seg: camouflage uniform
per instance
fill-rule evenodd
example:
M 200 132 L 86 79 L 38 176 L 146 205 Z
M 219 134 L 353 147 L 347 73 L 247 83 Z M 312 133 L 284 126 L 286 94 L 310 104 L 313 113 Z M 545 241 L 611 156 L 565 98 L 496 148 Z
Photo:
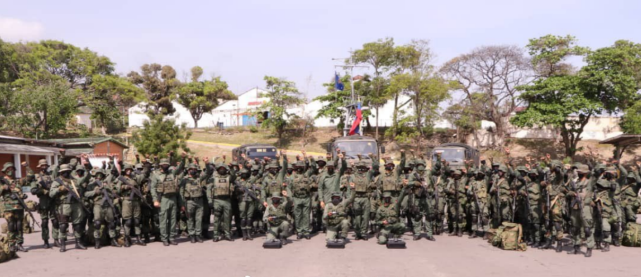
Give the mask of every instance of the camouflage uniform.
M 217 166 L 217 170 L 215 174 L 206 177 L 207 191 L 207 196 L 209 207 L 213 209 L 214 219 L 213 226 L 213 241 L 216 242 L 222 237 L 220 236 L 221 226 L 225 239 L 233 241 L 231 230 L 231 198 L 233 195 L 235 189 L 234 184 L 236 177 L 235 173 L 229 173 L 229 168 L 222 163 Z M 227 174 L 221 174 L 217 171 L 224 169 Z
M 582 241 L 582 235 L 585 236 L 587 248 L 586 257 L 591 256 L 591 250 L 595 247 L 594 230 L 593 201 L 593 187 L 590 186 L 590 182 L 584 175 L 584 179 L 580 180 L 578 176 L 576 180 L 570 180 L 572 185 L 569 188 L 567 195 L 570 202 L 570 216 L 573 228 L 571 233 L 574 250 L 569 252 L 571 254 L 579 254 L 581 253 L 580 249 Z M 579 165 L 576 171 L 580 174 L 587 174 L 589 170 L 588 166 L 584 165 Z
M 449 197 L 449 209 L 452 216 L 453 229 L 449 230 L 452 235 L 462 236 L 463 232 L 466 228 L 465 213 L 464 207 L 466 206 L 467 196 L 466 197 L 465 179 L 460 176 L 462 176 L 462 172 L 456 169 L 453 173 L 453 177 L 449 180 L 445 190 Z M 456 229 L 456 233 L 453 233 L 454 229 Z
M 383 204 L 378 208 L 376 218 L 378 223 L 381 227 L 378 237 L 378 244 L 386 244 L 389 237 L 392 236 L 399 238 L 405 231 L 405 226 L 400 217 L 401 204 L 406 193 L 404 189 L 400 195 L 398 201 L 394 201 L 391 193 L 387 192 L 383 193 Z
M 203 173 L 200 177 L 196 176 L 199 169 L 198 165 L 191 163 L 188 168 L 188 173 L 181 181 L 180 189 L 181 203 L 183 203 L 183 208 L 187 217 L 187 228 L 191 243 L 197 242 L 201 243 L 203 242 L 202 237 L 203 225 L 202 227 L 203 210 L 207 207 L 205 198 L 206 198 L 203 188 L 204 184 L 203 181 L 207 175 Z
M 293 200 L 293 217 L 295 221 L 295 226 L 298 238 L 303 238 L 310 239 L 310 224 L 311 200 L 311 187 L 312 181 L 304 172 L 305 166 L 304 162 L 297 162 L 295 165 L 295 170 L 292 175 L 292 179 L 286 189 L 289 197 Z
M 16 170 L 12 163 L 8 162 L 3 165 L 2 171 L 5 175 L 0 178 L 0 198 L 3 210 L 3 218 L 7 221 L 9 246 L 13 251 L 17 250 L 27 252 L 27 251 L 22 245 L 24 242 L 23 232 L 24 208 L 18 199 L 25 199 L 28 197 L 22 193 L 20 180 L 13 179 L 13 173 Z
M 135 243 L 141 245 L 146 245 L 140 240 L 141 232 L 141 204 L 142 200 L 141 186 L 144 176 L 134 174 L 133 166 L 126 164 L 123 170 L 123 175 L 118 177 L 115 187 L 119 195 L 120 195 L 122 211 L 122 218 L 124 222 L 125 247 L 129 247 L 132 243 L 130 235 L 132 227 L 134 229 L 135 239 Z M 140 194 L 133 193 L 136 189 Z
M 283 204 L 282 202 L 283 198 L 277 195 L 271 196 L 270 202 L 264 214 L 263 219 L 268 226 L 268 230 L 266 238 L 267 241 L 273 241 L 279 238 L 282 244 L 287 244 L 287 237 L 289 236 L 290 224 L 287 216 L 288 212 L 291 207 L 291 201 L 287 200 Z
M 251 222 L 252 218 L 253 218 L 258 199 L 257 195 L 258 191 L 255 187 L 251 180 L 250 171 L 244 168 L 240 172 L 240 180 L 237 181 L 239 190 L 237 196 L 239 203 L 240 218 L 241 220 L 240 227 L 242 231 L 243 240 L 252 240 L 252 237 L 250 231 L 252 227 Z
M 474 178 L 470 183 L 466 192 L 470 200 L 469 211 L 471 215 L 472 231 L 474 232 L 471 236 L 472 239 L 479 236 L 483 237 L 486 230 L 489 230 L 489 221 L 490 217 L 489 208 L 489 198 L 487 186 L 487 182 L 484 171 L 476 170 L 471 172 L 474 174 Z
M 51 248 L 48 241 L 50 232 L 49 223 L 51 219 L 52 230 L 51 235 L 54 239 L 54 246 L 59 246 L 58 236 L 59 238 L 59 228 L 58 219 L 56 215 L 53 199 L 49 195 L 49 191 L 54 180 L 53 176 L 45 171 L 36 174 L 31 179 L 31 194 L 37 196 L 39 200 L 37 210 L 40 215 L 42 229 L 41 234 L 42 240 L 43 238 L 45 248 Z M 49 166 L 46 161 L 43 159 L 38 162 L 38 169 L 42 166 Z
M 564 180 L 563 173 L 561 168 L 562 164 L 559 162 L 552 162 L 552 168 L 549 174 L 543 179 L 548 180 L 541 183 L 542 189 L 544 190 L 545 200 L 549 199 L 550 207 L 546 207 L 544 210 L 544 218 L 553 226 L 545 226 L 546 230 L 545 239 L 546 237 L 546 245 L 542 248 L 549 249 L 555 240 L 557 242 L 556 249 L 557 253 L 562 251 L 562 244 L 561 240 L 563 237 L 563 216 L 566 205 L 565 201 L 567 190 L 567 186 Z
M 95 169 L 91 171 L 94 178 L 89 184 L 84 194 L 85 197 L 91 199 L 93 202 L 93 223 L 93 234 L 95 242 L 95 248 L 100 249 L 101 230 L 104 225 L 108 232 L 108 236 L 111 240 L 111 245 L 115 247 L 120 247 L 116 240 L 117 238 L 116 227 L 117 213 L 115 203 L 115 201 L 118 197 L 115 185 L 113 185 L 111 175 L 107 176 L 107 175 L 104 169 Z
M 323 216 L 323 221 L 327 227 L 326 240 L 328 241 L 337 239 L 337 234 L 340 228 L 341 235 L 340 238 L 343 239 L 347 238 L 347 235 L 349 231 L 350 225 L 347 213 L 348 207 L 354 201 L 356 194 L 352 194 L 349 199 L 342 199 L 342 194 L 339 192 L 334 192 L 331 198 L 332 201 L 328 202 L 325 206 Z M 336 199 L 341 202 L 338 203 L 334 202 L 335 198 Z
M 163 169 L 162 167 L 169 167 L 169 159 L 162 158 L 159 164 L 161 168 L 152 175 L 151 180 L 151 192 L 154 203 L 159 202 L 160 204 L 159 222 L 160 236 L 165 246 L 169 246 L 170 244 L 177 245 L 177 244 L 174 240 L 177 234 L 176 228 L 178 209 L 181 205 L 180 201 L 178 181 L 177 175 L 183 171 L 185 162 L 184 157 L 177 168 L 173 170 L 168 169 Z
M 60 178 L 56 178 L 51 187 L 49 194 L 55 200 L 56 206 L 56 211 L 59 217 L 59 238 L 61 245 L 60 252 L 66 252 L 65 243 L 70 220 L 73 226 L 74 235 L 76 239 L 76 248 L 81 249 L 87 249 L 80 241 L 83 236 L 84 228 L 81 226 L 84 220 L 85 214 L 84 205 L 82 197 L 84 194 L 83 188 L 76 179 L 72 181 L 71 168 L 67 163 L 60 166 L 59 174 L 61 174 Z M 86 177 L 91 176 L 87 173 Z

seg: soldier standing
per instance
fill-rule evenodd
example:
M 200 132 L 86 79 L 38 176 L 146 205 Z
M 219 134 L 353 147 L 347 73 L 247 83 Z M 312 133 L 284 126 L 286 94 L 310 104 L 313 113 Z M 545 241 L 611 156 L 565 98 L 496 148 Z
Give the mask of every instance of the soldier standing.
M 450 230 L 450 235 L 455 235 L 461 237 L 466 225 L 464 208 L 466 205 L 466 199 L 467 201 L 466 193 L 465 180 L 462 176 L 462 172 L 459 170 L 455 170 L 452 175 L 452 177 L 449 181 L 446 187 L 446 191 L 449 196 L 450 201 L 448 202 L 451 204 L 449 207 L 453 222 L 452 223 L 453 230 Z M 453 231 L 456 229 L 456 232 Z
M 41 170 L 33 177 L 31 184 L 31 193 L 39 198 L 38 213 L 40 214 L 42 230 L 41 235 L 44 242 L 44 247 L 47 249 L 51 247 L 49 243 L 49 235 L 50 231 L 49 226 L 49 220 L 51 220 L 52 226 L 52 230 L 51 234 L 54 239 L 54 246 L 59 247 L 58 236 L 59 238 L 58 220 L 55 212 L 53 200 L 49 195 L 49 191 L 54 180 L 52 176 L 48 171 L 49 166 L 45 158 L 38 161 L 38 168 Z
M 590 182 L 587 178 L 587 173 L 590 171 L 588 165 L 579 165 L 576 170 L 577 170 L 578 176 L 571 180 L 570 190 L 567 194 L 570 202 L 570 215 L 573 228 L 572 229 L 572 240 L 574 248 L 567 254 L 581 254 L 582 232 L 586 240 L 587 250 L 584 257 L 590 257 L 595 246 L 594 232 L 593 201 L 593 189 L 590 185 Z
M 230 200 L 235 188 L 233 184 L 236 178 L 236 174 L 230 174 L 228 166 L 223 163 L 216 166 L 216 171 L 217 172 L 206 177 L 207 191 L 207 197 L 209 206 L 213 211 L 214 217 L 213 242 L 218 242 L 221 238 L 220 234 L 221 224 L 224 238 L 230 241 L 233 241 L 231 230 L 231 204 Z
M 471 205 L 469 205 L 472 225 L 472 232 L 470 238 L 485 237 L 485 230 L 489 230 L 489 213 L 487 181 L 485 177 L 485 172 L 481 169 L 472 171 L 474 179 L 470 182 L 467 193 L 470 199 Z
M 306 239 L 310 239 L 310 224 L 311 200 L 311 191 L 312 179 L 305 175 L 306 166 L 304 162 L 300 161 L 295 164 L 291 182 L 286 188 L 287 190 L 287 195 L 292 195 L 293 205 L 293 212 L 297 237 L 297 239 L 305 238 Z
M 177 168 L 171 171 L 169 169 L 169 160 L 165 158 L 161 159 L 159 163 L 160 169 L 151 178 L 151 192 L 154 202 L 154 207 L 160 207 L 159 219 L 160 223 L 159 227 L 162 241 L 165 246 L 174 245 L 178 245 L 173 238 L 177 235 L 176 226 L 177 220 L 176 216 L 180 203 L 177 175 L 183 171 L 185 160 L 185 152 L 182 155 L 182 160 Z
M 180 187 L 180 194 L 182 199 L 181 203 L 184 205 L 180 208 L 185 211 L 187 218 L 187 227 L 189 236 L 191 243 L 203 243 L 202 234 L 203 229 L 202 224 L 203 210 L 205 206 L 205 196 L 203 192 L 203 187 L 202 182 L 206 176 L 204 173 L 201 177 L 198 177 L 198 165 L 193 163 L 189 165 L 187 175 L 182 179 Z M 205 158 L 205 162 L 207 163 L 209 159 Z
M 258 198 L 256 197 L 257 191 L 254 185 L 251 181 L 251 174 L 249 170 L 244 167 L 240 172 L 239 179 L 237 182 L 237 186 L 240 190 L 237 197 L 239 202 L 240 219 L 241 221 L 240 226 L 242 233 L 243 241 L 249 240 L 253 240 L 251 232 L 252 224 L 252 218 L 253 218 Z
M 564 175 L 561 166 L 563 165 L 558 161 L 551 161 L 551 168 L 541 185 L 542 189 L 545 191 L 546 203 L 545 217 L 547 222 L 550 222 L 550 226 L 546 226 L 547 231 L 545 236 L 546 240 L 546 244 L 541 248 L 545 249 L 549 249 L 554 242 L 557 241 L 556 252 L 561 252 L 562 248 L 563 228 L 562 229 L 563 219 L 563 212 L 565 205 L 565 201 L 567 190 L 564 180 Z
M 369 168 L 366 162 L 361 160 L 356 164 L 357 172 L 352 177 L 350 182 L 354 184 L 352 193 L 356 195 L 353 205 L 354 220 L 355 239 L 357 240 L 361 239 L 368 240 L 367 234 L 368 226 L 370 219 L 370 197 L 372 192 L 369 184 L 372 183 L 373 177 L 373 170 Z M 368 154 L 372 160 L 372 167 L 378 167 L 378 161 L 374 161 L 372 153 Z
M 101 228 L 104 224 L 108 230 L 108 236 L 110 239 L 111 245 L 115 247 L 121 247 L 116 240 L 117 239 L 116 228 L 116 208 L 113 200 L 117 198 L 116 188 L 111 181 L 111 174 L 108 178 L 104 169 L 92 169 L 92 175 L 94 179 L 90 182 L 84 195 L 85 197 L 93 200 L 93 212 L 94 216 L 92 224 L 94 224 L 93 234 L 95 242 L 95 250 L 100 248 Z
M 75 239 L 75 248 L 85 250 L 86 248 L 81 242 L 83 229 L 81 225 L 84 219 L 85 212 L 82 200 L 83 189 L 72 176 L 72 170 L 69 164 L 64 164 L 60 166 L 59 172 L 60 176 L 52 184 L 49 196 L 55 199 L 56 207 L 56 211 L 59 217 L 59 228 L 60 252 L 66 252 L 66 246 L 65 246 L 67 231 L 69 226 L 69 222 L 72 222 Z
M 144 175 L 133 175 L 133 166 L 127 163 L 124 167 L 122 176 L 118 177 L 116 185 L 116 189 L 122 200 L 122 218 L 124 221 L 125 243 L 125 247 L 130 247 L 132 241 L 130 236 L 132 227 L 134 228 L 135 238 L 135 243 L 144 247 L 145 243 L 141 241 L 141 202 L 143 201 L 142 193 L 140 192 L 141 184 L 144 178 Z
M 20 181 L 21 180 L 15 179 L 15 169 L 13 163 L 8 162 L 3 165 L 2 171 L 3 175 L 0 179 L 0 197 L 3 207 L 3 218 L 7 221 L 9 246 L 12 250 L 16 251 L 28 252 L 22 245 L 24 242 L 23 232 L 24 208 L 19 199 L 25 199 L 28 197 L 22 193 Z

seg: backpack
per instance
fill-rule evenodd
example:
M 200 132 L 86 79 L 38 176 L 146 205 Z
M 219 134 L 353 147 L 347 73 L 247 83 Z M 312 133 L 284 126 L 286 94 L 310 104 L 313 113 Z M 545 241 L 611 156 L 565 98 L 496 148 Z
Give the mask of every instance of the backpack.
M 14 258 L 17 258 L 15 251 L 11 251 L 9 245 L 8 238 L 5 236 L 0 236 L 0 263 L 7 261 Z
M 631 222 L 626 225 L 626 229 L 624 233 L 623 234 L 622 241 L 622 245 L 630 247 L 641 247 L 641 224 L 633 223 Z
M 503 222 L 501 226 L 496 230 L 496 233 L 492 240 L 492 245 L 500 248 L 504 250 L 512 250 L 525 251 L 527 248 L 526 244 L 522 242 L 522 238 L 523 232 L 521 224 L 507 222 Z
M 24 217 L 22 222 L 24 223 L 22 225 L 23 233 L 28 234 L 32 233 L 33 232 L 32 221 L 31 217 L 29 216 L 25 217 Z

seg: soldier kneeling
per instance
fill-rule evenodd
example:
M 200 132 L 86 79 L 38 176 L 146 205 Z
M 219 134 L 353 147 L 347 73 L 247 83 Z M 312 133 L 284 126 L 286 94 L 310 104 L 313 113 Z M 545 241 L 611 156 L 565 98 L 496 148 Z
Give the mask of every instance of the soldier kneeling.
M 290 224 L 287 217 L 288 211 L 291 207 L 292 201 L 286 200 L 276 194 L 271 197 L 272 202 L 266 209 L 262 220 L 268 224 L 267 238 L 263 246 L 267 248 L 279 248 L 287 243 L 287 237 L 289 236 Z M 283 190 L 283 195 L 287 198 L 287 193 Z
M 333 193 L 331 198 L 332 202 L 325 205 L 323 216 L 323 220 L 327 228 L 326 237 L 329 246 L 330 243 L 338 243 L 343 245 L 350 227 L 349 219 L 347 217 L 347 207 L 354 201 L 356 194 L 352 193 L 350 199 L 343 200 L 340 192 Z M 336 237 L 340 229 L 341 234 L 340 237 Z M 353 184 L 349 185 L 353 188 Z
M 378 237 L 378 244 L 387 244 L 388 240 L 390 237 L 396 241 L 398 241 L 405 230 L 406 226 L 400 219 L 400 204 L 407 193 L 407 189 L 404 189 L 399 197 L 398 201 L 393 203 L 391 193 L 387 192 L 383 193 L 383 205 L 378 208 L 376 216 L 377 222 L 381 227 Z

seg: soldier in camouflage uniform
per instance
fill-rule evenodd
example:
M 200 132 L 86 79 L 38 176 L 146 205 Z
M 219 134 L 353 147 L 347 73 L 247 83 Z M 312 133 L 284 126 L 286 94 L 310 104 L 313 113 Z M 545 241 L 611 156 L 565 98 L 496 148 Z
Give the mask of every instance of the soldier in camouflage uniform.
M 347 164 L 343 156 L 340 152 L 338 155 L 341 165 L 338 172 L 336 172 L 334 163 L 328 163 L 326 166 L 327 172 L 320 175 L 318 183 L 318 188 L 321 208 L 324 209 L 325 205 L 330 202 L 333 194 L 336 193 L 340 193 L 341 178 L 345 172 Z M 322 216 L 325 217 L 325 214 Z
M 425 179 L 419 176 L 418 171 L 409 179 L 405 185 L 408 190 L 406 198 L 408 207 L 408 217 L 411 221 L 413 230 L 413 240 L 419 240 L 421 236 L 423 223 L 422 225 L 423 217 L 426 217 L 425 224 L 425 229 L 427 233 L 427 239 L 434 242 L 432 222 L 429 218 L 430 213 L 429 200 L 429 196 L 427 190 L 427 184 L 423 183 Z M 424 165 L 424 161 L 421 160 L 416 163 L 419 165 Z M 422 171 L 424 171 L 424 167 L 422 167 Z
M 207 197 L 209 206 L 213 211 L 214 216 L 213 229 L 213 242 L 218 242 L 221 238 L 220 234 L 221 228 L 225 239 L 233 242 L 233 238 L 231 232 L 231 202 L 230 200 L 234 193 L 235 186 L 233 185 L 236 179 L 236 175 L 235 172 L 230 173 L 229 167 L 222 163 L 221 163 L 216 166 L 216 171 L 213 175 L 209 174 L 206 178 L 207 190 Z
M 304 162 L 300 161 L 295 164 L 291 180 L 286 188 L 287 190 L 287 195 L 291 196 L 293 207 L 293 215 L 295 222 L 295 226 L 297 235 L 297 239 L 305 238 L 306 239 L 310 239 L 310 227 L 311 197 L 311 191 L 312 179 L 305 174 L 306 166 Z
M 512 212 L 513 193 L 515 193 L 512 186 L 509 183 L 506 177 L 508 171 L 507 166 L 501 165 L 498 171 L 497 178 L 492 185 L 490 189 L 491 198 L 493 202 L 494 211 L 496 216 L 495 228 L 497 228 L 505 221 L 511 221 L 512 217 Z
M 267 207 L 268 202 L 271 201 L 271 196 L 275 194 L 280 194 L 284 189 L 283 185 L 285 181 L 285 174 L 288 168 L 288 161 L 287 156 L 285 151 L 282 151 L 281 153 L 283 157 L 283 168 L 279 170 L 279 166 L 277 160 L 270 162 L 265 168 L 268 173 L 264 176 L 262 182 L 263 182 L 261 194 L 261 198 L 263 201 L 263 206 Z
M 427 191 L 430 196 L 428 203 L 429 207 L 434 207 L 430 209 L 429 220 L 431 221 L 434 230 L 434 234 L 439 235 L 443 232 L 443 222 L 445 215 L 446 197 L 445 188 L 447 184 L 447 179 L 444 173 L 447 169 L 443 167 L 440 158 L 440 154 L 437 154 L 437 161 L 433 164 L 428 181 L 429 181 Z
M 49 235 L 50 231 L 49 226 L 49 220 L 51 220 L 52 226 L 52 230 L 51 235 L 54 239 L 54 246 L 58 247 L 59 243 L 58 239 L 59 235 L 58 220 L 55 212 L 53 200 L 49 195 L 49 191 L 54 180 L 53 176 L 46 170 L 50 167 L 49 166 L 45 158 L 38 161 L 38 167 L 40 170 L 31 180 L 31 193 L 39 198 L 38 209 L 38 213 L 40 214 L 42 230 L 41 234 L 44 244 L 45 249 L 50 248 L 49 241 Z
M 130 236 L 132 227 L 134 229 L 135 239 L 135 243 L 142 246 L 147 245 L 141 241 L 141 211 L 142 193 L 140 192 L 141 186 L 144 176 L 133 174 L 134 170 L 132 164 L 125 164 L 122 175 L 118 177 L 115 186 L 118 193 L 120 195 L 122 211 L 122 218 L 124 222 L 125 247 L 131 247 L 132 241 Z
M 606 179 L 601 179 L 596 182 L 596 190 L 594 198 L 594 202 L 597 216 L 597 233 L 601 233 L 601 239 L 604 244 L 602 252 L 610 252 L 610 245 L 613 241 L 613 237 L 612 234 L 618 232 L 618 218 L 616 213 L 616 209 L 612 195 L 612 192 L 614 184 L 610 181 Z
M 519 188 L 519 193 L 523 200 L 529 202 L 524 206 L 529 207 L 526 215 L 525 222 L 528 222 L 524 226 L 524 232 L 527 236 L 526 240 L 532 248 L 539 248 L 541 245 L 541 241 L 543 237 L 543 216 L 542 211 L 543 201 L 539 175 L 537 169 L 530 169 L 526 178 L 520 177 L 519 178 L 523 179 L 525 184 Z
M 266 238 L 267 241 L 273 241 L 279 238 L 283 245 L 287 244 L 287 237 L 289 236 L 290 224 L 287 216 L 288 212 L 291 208 L 291 201 L 285 200 L 277 194 L 274 194 L 270 199 L 270 203 L 266 208 L 263 219 L 268 226 L 268 230 Z M 282 194 L 287 198 L 287 194 L 286 192 Z
M 3 175 L 0 179 L 0 200 L 3 207 L 3 216 L 7 223 L 8 231 L 8 240 L 10 249 L 24 252 L 28 252 L 22 245 L 24 242 L 23 232 L 24 208 L 19 199 L 26 199 L 28 196 L 23 194 L 21 188 L 22 182 L 14 177 L 16 169 L 12 163 L 8 162 L 3 165 L 2 171 Z
M 626 183 L 621 189 L 620 192 L 620 196 L 625 217 L 624 218 L 623 226 L 627 226 L 627 223 L 636 223 L 636 213 L 639 208 L 641 204 L 639 200 L 638 193 L 641 186 L 641 178 L 638 171 L 631 171 L 627 174 Z
M 262 216 L 264 212 L 265 207 L 263 206 L 263 202 L 260 197 L 262 192 L 262 183 L 264 167 L 264 162 L 259 163 L 255 164 L 251 167 L 251 176 L 248 182 L 253 185 L 256 195 L 257 199 L 254 200 L 254 204 L 255 210 L 251 219 L 251 224 L 253 228 L 253 233 L 258 232 L 264 233 L 265 229 L 264 223 L 262 220 Z M 251 239 L 251 235 L 250 233 L 249 239 Z
M 586 240 L 587 250 L 584 257 L 590 257 L 595 246 L 594 231 L 594 220 L 593 211 L 594 207 L 593 196 L 593 189 L 587 176 L 590 171 L 588 165 L 578 165 L 576 171 L 578 176 L 574 177 L 574 179 L 570 180 L 571 184 L 568 191 L 567 196 L 570 203 L 570 216 L 573 228 L 571 234 L 574 249 L 567 254 L 581 254 L 582 235 L 584 235 Z
M 370 199 L 372 191 L 370 185 L 373 179 L 373 170 L 369 168 L 365 161 L 360 161 L 356 164 L 357 172 L 352 177 L 349 185 L 354 184 L 352 193 L 356 195 L 353 204 L 355 239 L 357 240 L 361 239 L 368 240 L 367 234 L 368 226 L 370 219 L 370 207 L 371 209 Z M 378 162 L 371 158 L 374 155 L 370 154 L 370 159 L 372 159 L 372 167 L 379 167 Z
M 160 160 L 159 164 L 160 168 L 154 174 L 151 178 L 151 192 L 154 203 L 154 207 L 160 207 L 159 222 L 160 236 L 164 246 L 177 245 L 174 239 L 177 234 L 176 228 L 178 208 L 181 206 L 179 194 L 178 178 L 177 177 L 183 170 L 185 162 L 185 155 L 183 152 L 182 160 L 177 168 L 173 170 L 169 169 L 170 165 L 168 159 L 164 158 Z
M 357 194 L 351 194 L 351 198 L 343 200 L 341 192 L 334 192 L 331 197 L 331 201 L 324 205 L 323 221 L 327 228 L 326 237 L 326 241 L 331 241 L 339 239 L 347 239 L 347 235 L 349 231 L 350 225 L 347 213 L 349 204 L 352 204 Z M 341 233 L 340 237 L 336 237 L 340 228 Z
M 398 201 L 394 201 L 390 192 L 383 192 L 383 204 L 378 208 L 376 217 L 377 223 L 381 226 L 381 230 L 378 236 L 378 244 L 386 244 L 390 236 L 393 236 L 399 238 L 405 231 L 405 225 L 401 219 L 400 216 L 401 203 L 407 192 L 404 188 L 399 196 Z
M 246 168 L 242 168 L 237 181 L 237 197 L 239 202 L 240 218 L 240 226 L 242 233 L 243 241 L 249 240 L 253 240 L 251 232 L 252 225 L 252 221 L 257 203 L 258 197 L 256 196 L 258 191 L 252 182 L 251 172 Z
M 117 238 L 116 227 L 117 223 L 116 210 L 114 201 L 118 196 L 115 185 L 112 182 L 112 175 L 107 176 L 105 169 L 95 169 L 91 172 L 94 179 L 90 182 L 84 195 L 85 197 L 93 200 L 93 212 L 94 216 L 92 224 L 94 225 L 93 234 L 95 242 L 95 249 L 100 249 L 101 227 L 104 226 L 108 231 L 108 236 L 110 239 L 111 245 L 115 247 L 121 247 L 116 240 Z
M 65 244 L 67 231 L 69 226 L 69 222 L 72 222 L 75 239 L 76 249 L 80 249 L 85 250 L 86 248 L 81 241 L 84 229 L 81 225 L 84 219 L 85 211 L 83 208 L 82 196 L 84 195 L 83 187 L 78 185 L 78 183 L 72 176 L 72 170 L 69 164 L 64 164 L 60 166 L 59 172 L 60 176 L 52 184 L 49 194 L 51 198 L 55 199 L 56 207 L 56 211 L 59 217 L 59 228 L 60 252 L 65 252 L 66 248 Z
M 566 194 L 568 190 L 564 181 L 564 175 L 562 165 L 559 161 L 552 161 L 550 170 L 542 183 L 541 186 L 544 191 L 544 196 L 549 199 L 550 207 L 546 207 L 544 211 L 544 217 L 553 226 L 545 226 L 546 230 L 545 239 L 546 237 L 546 244 L 541 248 L 545 249 L 549 249 L 556 240 L 556 252 L 562 252 L 562 244 L 561 240 L 563 237 L 563 213 L 564 211 Z
M 203 243 L 202 234 L 203 229 L 202 225 L 203 211 L 206 206 L 207 208 L 205 197 L 206 196 L 203 190 L 203 181 L 207 174 L 202 174 L 199 178 L 198 173 L 199 168 L 197 164 L 193 163 L 188 166 L 188 174 L 181 180 L 180 189 L 181 202 L 183 205 L 181 208 L 187 216 L 187 229 L 191 243 Z
M 485 237 L 485 231 L 489 229 L 489 221 L 490 219 L 487 181 L 484 170 L 472 170 L 473 178 L 468 187 L 467 194 L 470 200 L 469 211 L 471 215 L 472 233 L 469 238 Z
M 452 224 L 453 229 L 451 230 L 450 235 L 455 235 L 461 237 L 466 226 L 465 216 L 465 212 L 464 208 L 466 205 L 467 198 L 466 193 L 465 178 L 462 177 L 462 172 L 459 170 L 455 170 L 452 174 L 452 178 L 448 182 L 445 191 L 449 196 L 449 202 L 451 205 L 449 206 L 450 214 L 452 215 L 453 225 Z M 456 232 L 453 232 L 455 228 Z

